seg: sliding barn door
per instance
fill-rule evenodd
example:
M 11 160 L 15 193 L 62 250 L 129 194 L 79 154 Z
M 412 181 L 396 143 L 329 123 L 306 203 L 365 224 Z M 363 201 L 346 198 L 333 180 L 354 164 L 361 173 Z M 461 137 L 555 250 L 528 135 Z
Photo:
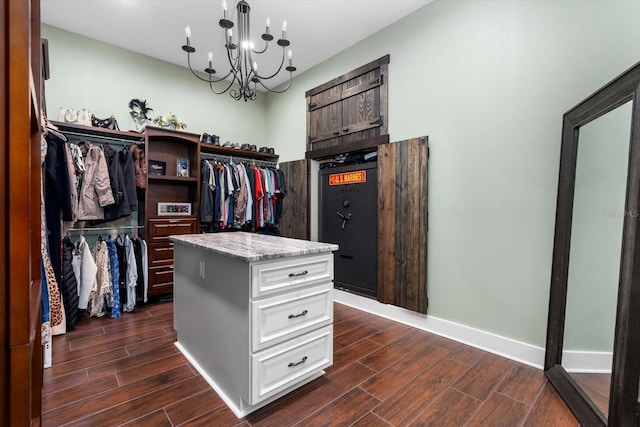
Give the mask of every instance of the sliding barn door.
M 384 303 L 395 305 L 417 312 L 426 313 L 428 304 L 427 291 L 427 183 L 428 141 L 426 137 L 422 137 L 378 146 L 378 199 L 379 203 L 378 226 L 378 300 Z
M 280 234 L 284 237 L 303 239 L 308 240 L 310 235 L 308 210 L 309 202 L 309 193 L 308 189 L 310 161 L 305 159 L 295 161 L 283 162 L 279 164 L 279 169 L 283 172 L 286 182 L 286 193 L 283 204 L 283 214 L 279 226 Z

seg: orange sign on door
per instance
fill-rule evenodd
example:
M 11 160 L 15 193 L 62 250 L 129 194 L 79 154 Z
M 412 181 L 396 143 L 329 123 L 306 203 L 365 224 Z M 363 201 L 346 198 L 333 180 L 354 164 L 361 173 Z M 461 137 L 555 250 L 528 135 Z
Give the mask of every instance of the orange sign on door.
M 329 184 L 332 186 L 336 185 L 340 185 L 360 183 L 366 183 L 366 170 L 362 170 L 360 171 L 347 172 L 334 174 L 329 175 Z

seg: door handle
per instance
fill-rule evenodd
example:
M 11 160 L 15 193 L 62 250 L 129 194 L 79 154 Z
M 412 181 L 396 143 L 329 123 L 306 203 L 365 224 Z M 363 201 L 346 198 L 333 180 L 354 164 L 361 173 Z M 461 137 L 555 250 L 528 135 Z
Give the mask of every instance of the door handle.
M 348 213 L 345 217 L 345 215 L 339 212 L 337 212 L 335 213 L 343 219 L 341 229 L 344 229 L 347 221 L 351 219 L 351 213 Z

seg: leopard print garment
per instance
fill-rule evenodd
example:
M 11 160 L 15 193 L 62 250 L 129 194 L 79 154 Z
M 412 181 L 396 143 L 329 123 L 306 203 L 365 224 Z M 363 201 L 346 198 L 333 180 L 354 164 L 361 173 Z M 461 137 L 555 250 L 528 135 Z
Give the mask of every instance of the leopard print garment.
M 61 300 L 61 296 L 58 285 L 52 265 L 48 255 L 45 252 L 42 256 L 46 277 L 49 294 L 51 326 L 57 326 L 63 322 L 63 318 Z

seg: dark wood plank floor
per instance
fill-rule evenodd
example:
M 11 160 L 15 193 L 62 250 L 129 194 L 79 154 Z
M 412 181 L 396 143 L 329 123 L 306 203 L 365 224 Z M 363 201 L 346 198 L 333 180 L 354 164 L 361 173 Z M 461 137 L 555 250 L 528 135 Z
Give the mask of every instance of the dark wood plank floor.
M 176 335 L 172 327 L 173 303 L 150 304 L 118 319 L 83 317 L 75 331 L 53 338 L 53 368 L 45 369 L 42 426 L 51 426 L 278 426 L 469 426 L 577 426 L 578 422 L 545 378 L 541 371 L 477 349 L 336 303 L 335 314 L 334 364 L 325 375 L 243 419 L 237 419 L 216 394 L 174 346 Z

